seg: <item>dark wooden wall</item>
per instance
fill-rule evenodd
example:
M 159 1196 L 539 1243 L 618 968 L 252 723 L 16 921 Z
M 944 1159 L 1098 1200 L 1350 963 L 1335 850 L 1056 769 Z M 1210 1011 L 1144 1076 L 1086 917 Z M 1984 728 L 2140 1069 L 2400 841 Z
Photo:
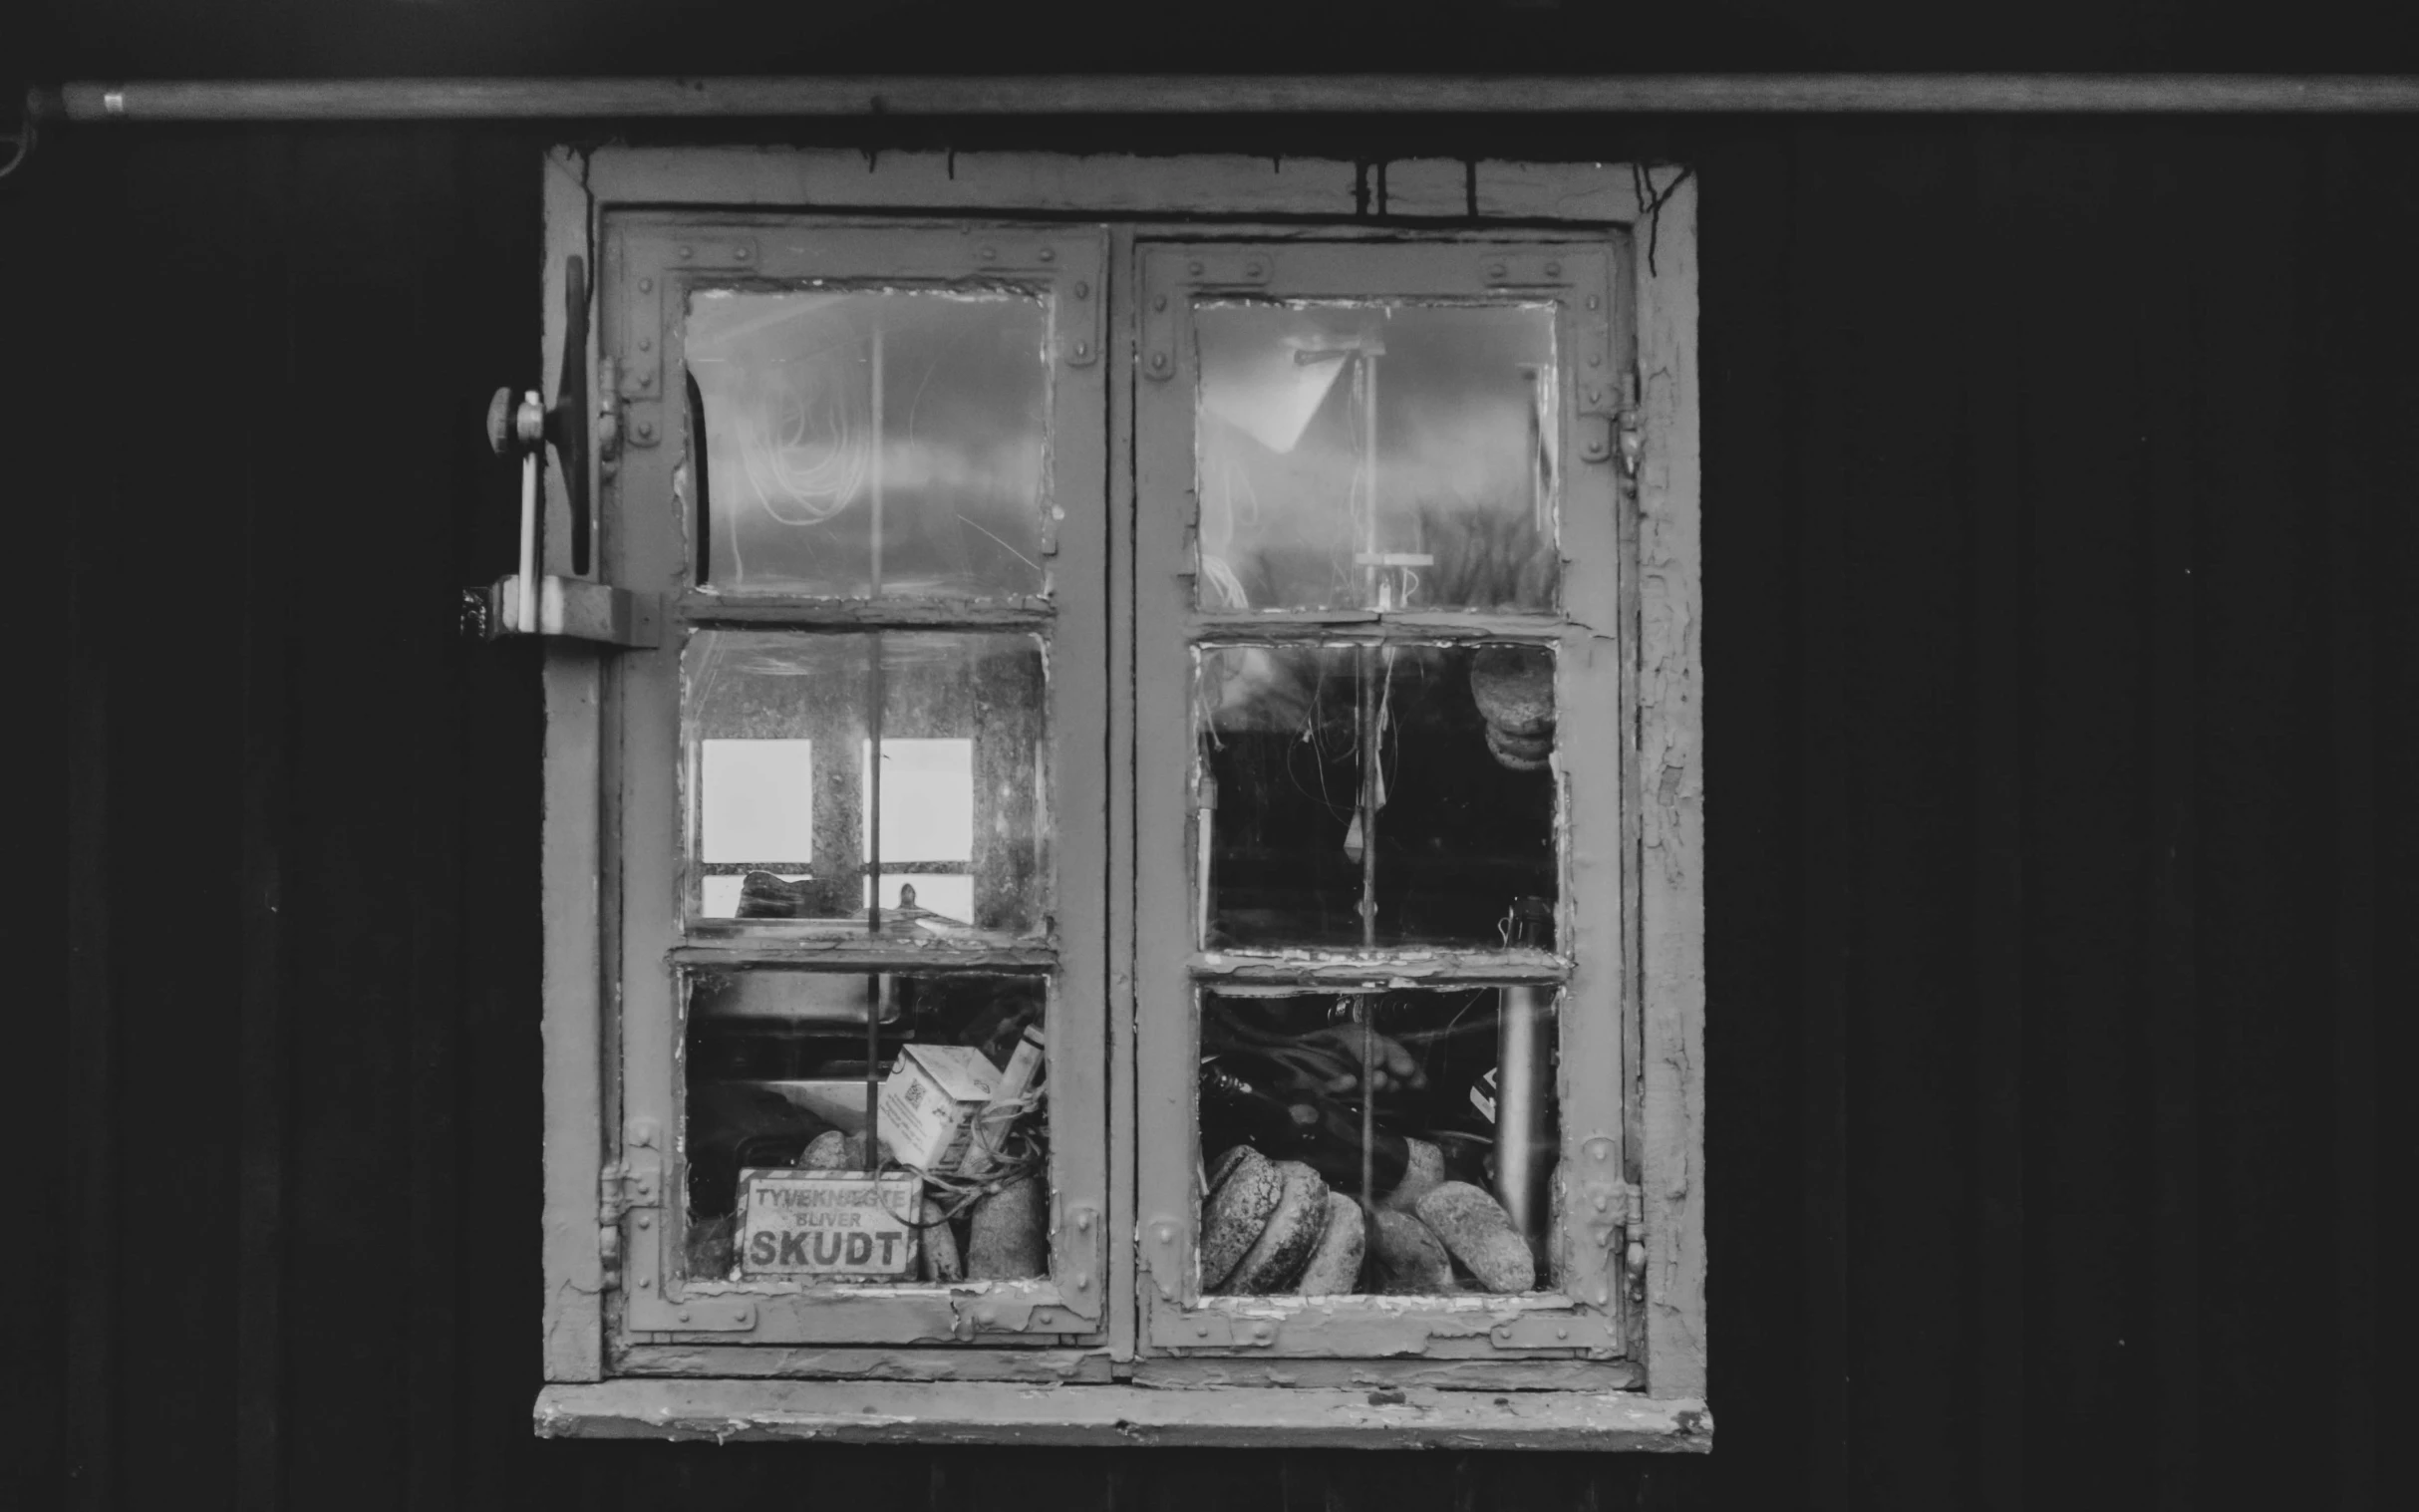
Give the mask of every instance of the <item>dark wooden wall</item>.
M 532 654 L 453 638 L 454 591 L 506 565 L 514 488 L 476 435 L 487 392 L 534 375 L 540 135 L 471 128 L 70 132 L 0 190 L 0 294 L 19 582 L 20 746 L 48 748 L 20 789 L 36 929 L 65 941 L 65 983 L 17 996 L 9 1068 L 21 1199 L 0 1322 L 22 1506 L 547 1507 L 2378 1507 L 2411 1496 L 2396 1382 L 2413 1340 L 2408 1259 L 2388 1259 L 2380 1225 L 2412 1192 L 2419 765 L 2419 132 L 2404 123 L 1708 122 L 889 129 L 880 141 L 1174 146 L 1674 157 L 1702 173 L 1708 838 L 1712 1455 L 1693 1459 L 910 1451 L 536 1442 L 527 1427 L 538 1362 L 537 738 Z

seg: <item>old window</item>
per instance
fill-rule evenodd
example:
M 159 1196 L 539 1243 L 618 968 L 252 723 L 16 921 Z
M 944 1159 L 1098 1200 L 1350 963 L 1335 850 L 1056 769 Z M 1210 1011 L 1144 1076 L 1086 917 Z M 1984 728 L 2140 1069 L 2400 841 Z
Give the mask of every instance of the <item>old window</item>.
M 740 1431 L 893 1435 L 895 1416 L 965 1435 L 1188 1439 L 1288 1427 L 1374 1443 L 1452 1430 L 1489 1443 L 1617 1444 L 1702 1437 L 1701 1203 L 1696 1180 L 1695 567 L 1689 200 L 1664 197 L 1653 269 L 1633 235 L 1655 180 L 1627 170 L 1452 164 L 1453 225 L 1367 217 L 1348 164 L 847 158 L 815 154 L 614 151 L 551 177 L 552 340 L 594 377 L 586 483 L 549 490 L 545 562 L 569 594 L 617 592 L 624 646 L 548 651 L 548 1432 L 680 1432 L 703 1413 Z

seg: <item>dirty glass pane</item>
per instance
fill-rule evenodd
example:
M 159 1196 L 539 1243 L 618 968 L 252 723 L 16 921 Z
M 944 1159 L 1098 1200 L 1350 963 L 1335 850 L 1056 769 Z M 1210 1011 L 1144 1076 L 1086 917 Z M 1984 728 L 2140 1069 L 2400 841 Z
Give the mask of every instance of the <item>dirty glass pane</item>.
M 708 918 L 818 921 L 835 930 L 878 928 L 900 939 L 1037 932 L 1044 921 L 1046 682 L 1040 639 L 1019 633 L 895 632 L 848 634 L 703 630 L 685 648 L 683 671 L 696 914 Z M 878 842 L 880 919 L 868 918 Z M 873 802 L 878 740 L 880 802 Z M 879 687 L 880 720 L 867 717 Z
M 1559 416 L 1552 304 L 1205 303 L 1196 308 L 1200 361 L 1198 405 L 1199 606 L 1222 611 L 1347 607 L 1551 610 L 1556 602 L 1559 566 L 1556 521 Z
M 693 1278 L 782 1281 L 805 1285 L 1028 1279 L 1048 1270 L 1047 981 L 1039 977 L 990 974 L 845 974 L 753 968 L 687 974 L 686 1269 Z M 875 1158 L 868 1160 L 866 1091 L 874 1085 Z M 754 1173 L 755 1204 L 742 1204 L 743 1172 Z
M 704 431 L 703 453 L 692 450 L 701 577 L 714 588 L 839 597 L 996 597 L 1041 594 L 1049 406 L 1046 304 L 1037 296 L 1000 291 L 799 290 L 767 292 L 719 289 L 692 294 L 685 333 L 694 428 Z
M 1507 986 L 1383 992 L 1214 991 L 1202 995 L 1199 1106 L 1203 1201 L 1198 1256 L 1204 1294 L 1271 1295 L 1520 1293 L 1549 1289 L 1560 1279 L 1550 1245 L 1552 1172 L 1560 1142 L 1556 1097 L 1557 1001 L 1550 987 Z
M 1197 722 L 1210 820 L 1197 896 L 1205 947 L 1352 947 L 1420 943 L 1496 948 L 1506 942 L 1506 919 L 1517 900 L 1557 895 L 1555 741 L 1552 651 L 1539 645 L 1462 646 L 1350 644 L 1312 647 L 1238 646 L 1198 652 Z

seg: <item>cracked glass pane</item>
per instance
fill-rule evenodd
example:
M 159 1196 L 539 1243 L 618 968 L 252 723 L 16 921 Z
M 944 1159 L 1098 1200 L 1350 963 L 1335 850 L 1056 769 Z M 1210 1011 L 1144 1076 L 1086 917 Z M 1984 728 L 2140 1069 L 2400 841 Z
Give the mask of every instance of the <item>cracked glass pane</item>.
M 1199 607 L 1219 611 L 1328 608 L 1551 610 L 1560 584 L 1556 521 L 1559 416 L 1552 304 L 1457 305 L 1359 302 L 1211 303 L 1197 305 L 1198 363 Z
M 769 292 L 717 289 L 692 294 L 685 337 L 693 431 L 705 435 L 704 454 L 691 454 L 702 540 L 697 571 L 710 587 L 831 597 L 990 598 L 1043 594 L 1049 402 L 1048 309 L 1041 297 L 1003 291 L 800 290 Z
M 1421 943 L 1490 948 L 1507 944 L 1507 919 L 1516 900 L 1557 898 L 1553 652 L 1544 646 L 1493 643 L 1477 646 L 1409 645 L 1226 646 L 1199 651 L 1197 697 L 1203 807 L 1209 815 L 1197 891 L 1204 948 L 1359 947 Z

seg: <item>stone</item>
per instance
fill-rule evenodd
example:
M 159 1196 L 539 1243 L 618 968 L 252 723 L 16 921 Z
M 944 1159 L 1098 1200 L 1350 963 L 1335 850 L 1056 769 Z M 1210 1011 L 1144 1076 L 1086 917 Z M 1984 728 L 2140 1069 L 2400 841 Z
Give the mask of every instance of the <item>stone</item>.
M 1331 1191 L 1327 1199 L 1327 1215 L 1323 1234 L 1295 1289 L 1305 1296 L 1347 1295 L 1357 1292 L 1365 1251 L 1365 1224 L 1361 1207 L 1348 1197 Z
M 1422 1197 L 1416 1205 L 1417 1217 L 1441 1240 L 1448 1251 L 1491 1294 L 1517 1294 L 1535 1289 L 1535 1257 L 1494 1196 L 1466 1182 L 1446 1181 Z

